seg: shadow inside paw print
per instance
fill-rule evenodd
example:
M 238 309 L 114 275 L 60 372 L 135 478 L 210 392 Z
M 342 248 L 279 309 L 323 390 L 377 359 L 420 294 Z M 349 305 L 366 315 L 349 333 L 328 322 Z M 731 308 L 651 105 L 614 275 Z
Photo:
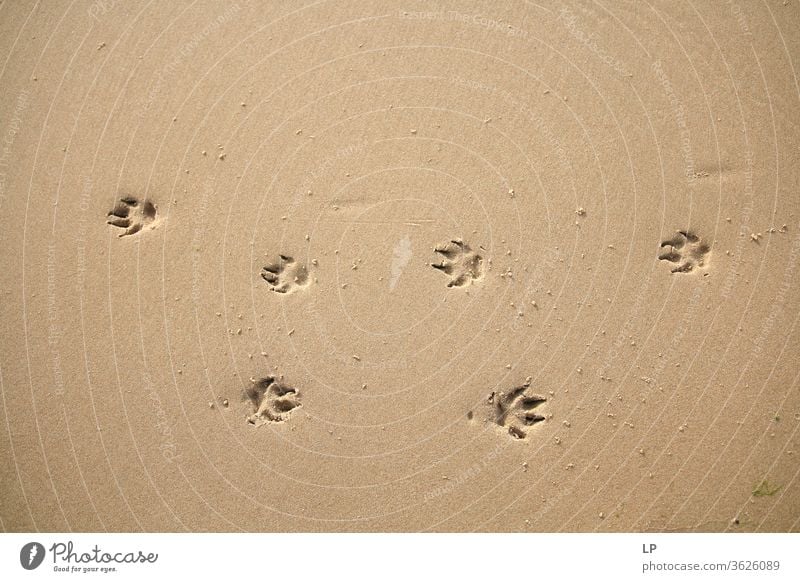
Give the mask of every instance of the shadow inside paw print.
M 290 293 L 308 286 L 310 280 L 307 268 L 303 265 L 298 264 L 292 257 L 285 255 L 279 255 L 279 260 L 273 264 L 263 267 L 261 276 L 266 282 L 271 290 L 278 293 L 285 294 Z
M 124 230 L 117 236 L 121 237 L 136 234 L 146 227 L 153 225 L 156 218 L 156 208 L 153 203 L 147 200 L 140 201 L 134 197 L 123 197 L 115 206 L 112 210 L 108 212 L 108 218 L 107 223 Z
M 690 272 L 696 268 L 705 266 L 710 247 L 695 234 L 690 231 L 678 231 L 673 237 L 662 242 L 661 246 L 662 251 L 657 258 L 675 264 L 671 270 L 672 273 L 686 273 Z
M 483 277 L 483 260 L 482 256 L 473 251 L 467 244 L 460 240 L 452 240 L 447 244 L 434 249 L 436 253 L 442 255 L 443 259 L 441 263 L 430 265 L 434 268 L 441 271 L 450 277 L 447 287 L 463 287 Z
M 250 424 L 260 425 L 265 423 L 284 422 L 293 410 L 301 406 L 297 390 L 282 383 L 272 376 L 257 380 L 246 392 L 246 397 L 251 403 L 253 412 L 247 419 Z
M 491 420 L 500 427 L 507 429 L 509 435 L 516 439 L 525 439 L 530 428 L 534 425 L 545 420 L 544 416 L 536 412 L 537 408 L 546 401 L 545 397 L 526 393 L 531 385 L 527 382 L 521 386 L 516 387 L 507 393 L 500 391 L 494 392 L 487 398 L 492 410 Z

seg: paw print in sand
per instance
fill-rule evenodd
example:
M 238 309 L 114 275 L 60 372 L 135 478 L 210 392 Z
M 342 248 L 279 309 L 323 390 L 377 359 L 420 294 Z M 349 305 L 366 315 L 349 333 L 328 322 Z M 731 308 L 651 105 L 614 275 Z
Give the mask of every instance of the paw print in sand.
M 282 422 L 286 420 L 290 412 L 301 406 L 297 390 L 282 383 L 272 376 L 256 380 L 247 391 L 246 395 L 252 406 L 253 413 L 246 420 L 251 424 L 259 425 L 267 423 Z
M 672 273 L 687 273 L 699 267 L 704 267 L 706 262 L 710 247 L 695 234 L 690 231 L 678 231 L 675 236 L 662 242 L 660 246 L 662 250 L 658 257 L 659 259 L 673 263 Z
M 141 201 L 133 197 L 123 197 L 108 214 L 107 224 L 123 229 L 123 232 L 118 235 L 120 237 L 132 235 L 137 233 L 146 227 L 153 225 L 156 217 L 156 208 L 153 203 L 147 200 Z
M 309 274 L 306 267 L 297 263 L 292 257 L 280 254 L 278 261 L 262 268 L 261 276 L 266 282 L 271 290 L 278 293 L 285 294 L 290 293 L 308 286 L 309 282 Z
M 447 287 L 463 287 L 483 277 L 483 258 L 462 241 L 456 239 L 443 246 L 435 248 L 435 252 L 443 256 L 443 261 L 438 264 L 430 264 L 434 268 L 441 271 L 450 277 Z
M 491 419 L 499 426 L 506 429 L 511 436 L 516 439 L 525 439 L 528 431 L 533 425 L 545 420 L 544 416 L 537 413 L 536 409 L 547 400 L 544 397 L 526 393 L 531 383 L 527 381 L 522 386 L 516 387 L 507 393 L 501 391 L 493 392 L 488 398 L 488 403 L 491 407 L 492 411 Z

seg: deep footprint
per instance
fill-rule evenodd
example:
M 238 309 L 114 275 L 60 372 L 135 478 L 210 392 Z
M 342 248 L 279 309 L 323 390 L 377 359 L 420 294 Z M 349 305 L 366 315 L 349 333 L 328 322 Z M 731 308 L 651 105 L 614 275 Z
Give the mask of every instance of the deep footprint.
M 263 267 L 261 273 L 261 277 L 265 280 L 271 291 L 278 293 L 285 294 L 291 293 L 303 288 L 307 287 L 310 281 L 308 270 L 304 265 L 300 265 L 290 256 L 281 254 L 275 263 Z
M 445 245 L 434 248 L 435 252 L 441 255 L 443 259 L 441 263 L 434 263 L 430 265 L 449 276 L 450 280 L 446 286 L 450 288 L 466 286 L 477 280 L 481 279 L 483 275 L 483 257 L 474 251 L 463 241 L 455 239 Z
M 137 198 L 128 196 L 121 199 L 107 215 L 108 216 L 107 223 L 124 230 L 117 236 L 121 237 L 133 235 L 154 224 L 157 212 L 154 204 L 148 200 L 140 201 Z
M 673 263 L 672 273 L 687 273 L 707 265 L 707 256 L 711 247 L 691 231 L 678 231 L 675 236 L 662 242 L 660 246 L 662 251 L 657 258 Z
M 523 385 L 512 389 L 507 393 L 502 391 L 492 392 L 486 401 L 491 408 L 491 420 L 501 428 L 505 428 L 510 436 L 516 439 L 525 439 L 531 427 L 545 420 L 545 416 L 536 412 L 539 406 L 546 402 L 546 398 L 538 395 L 526 393 L 530 387 L 530 382 L 526 381 Z
M 252 406 L 253 413 L 246 419 L 250 424 L 259 425 L 267 423 L 276 423 L 285 421 L 293 410 L 301 406 L 299 399 L 299 394 L 297 390 L 282 383 L 273 376 L 269 376 L 258 380 L 246 391 L 246 396 Z

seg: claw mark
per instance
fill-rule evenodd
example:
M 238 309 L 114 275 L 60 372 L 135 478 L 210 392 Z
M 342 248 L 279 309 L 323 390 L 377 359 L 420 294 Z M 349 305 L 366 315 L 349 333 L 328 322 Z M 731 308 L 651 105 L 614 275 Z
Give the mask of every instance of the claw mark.
M 153 203 L 147 200 L 141 202 L 137 199 L 133 197 L 123 197 L 119 201 L 107 215 L 108 216 L 107 223 L 113 226 L 124 229 L 118 236 L 121 237 L 135 234 L 154 223 L 156 216 L 156 208 Z
M 507 393 L 500 391 L 491 393 L 487 400 L 492 409 L 492 420 L 499 426 L 505 428 L 513 438 L 522 439 L 526 438 L 529 428 L 536 424 L 545 420 L 544 416 L 536 412 L 537 408 L 547 400 L 543 396 L 529 395 L 527 391 L 531 383 L 527 381 L 522 386 L 516 387 Z
M 305 287 L 309 284 L 309 275 L 306 267 L 297 263 L 291 256 L 280 254 L 277 262 L 266 266 L 262 268 L 261 276 L 266 282 L 272 291 L 283 294 L 290 293 Z
M 251 424 L 259 425 L 271 422 L 284 422 L 288 417 L 290 412 L 301 406 L 297 390 L 280 382 L 275 377 L 269 376 L 257 381 L 246 391 L 246 395 L 252 406 L 253 412 L 246 420 Z
M 699 267 L 704 267 L 710 249 L 709 245 L 700 239 L 697 235 L 690 231 L 678 231 L 675 236 L 662 242 L 660 246 L 662 251 L 658 258 L 675 264 L 671 271 L 673 273 L 687 273 Z
M 448 244 L 433 249 L 437 253 L 442 255 L 443 259 L 441 263 L 430 265 L 451 277 L 447 287 L 463 287 L 482 277 L 483 273 L 483 260 L 482 256 L 472 251 L 469 245 L 458 239 L 453 239 Z

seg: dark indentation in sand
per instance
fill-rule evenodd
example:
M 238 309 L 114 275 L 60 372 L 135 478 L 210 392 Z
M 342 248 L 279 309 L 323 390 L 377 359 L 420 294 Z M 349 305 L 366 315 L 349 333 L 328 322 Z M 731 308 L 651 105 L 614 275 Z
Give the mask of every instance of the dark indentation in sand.
M 530 383 L 526 383 L 507 392 L 499 391 L 493 392 L 487 399 L 492 411 L 490 419 L 500 427 L 505 428 L 512 437 L 518 439 L 525 439 L 530 428 L 534 425 L 545 420 L 545 417 L 537 412 L 538 407 L 547 401 L 545 397 L 529 393 Z
M 662 242 L 660 246 L 662 251 L 657 258 L 673 263 L 672 273 L 687 273 L 707 265 L 708 255 L 711 247 L 691 231 L 678 231 L 673 237 Z
M 247 419 L 249 423 L 257 425 L 268 423 L 284 422 L 293 410 L 301 406 L 299 399 L 299 394 L 296 389 L 285 384 L 274 377 L 269 376 L 256 381 L 246 391 L 246 397 L 252 407 L 252 413 Z
M 308 286 L 310 279 L 307 267 L 298 263 L 290 256 L 281 254 L 276 262 L 262 268 L 261 277 L 265 280 L 271 291 L 278 293 L 285 294 L 291 293 Z
M 448 287 L 462 287 L 482 278 L 483 274 L 483 257 L 474 251 L 463 241 L 457 239 L 433 249 L 444 258 L 440 263 L 434 263 L 430 265 L 449 276 Z
M 150 226 L 154 225 L 157 212 L 155 205 L 149 200 L 140 200 L 131 196 L 125 196 L 119 200 L 112 210 L 107 213 L 107 223 L 123 230 L 118 236 L 122 237 L 135 234 Z

